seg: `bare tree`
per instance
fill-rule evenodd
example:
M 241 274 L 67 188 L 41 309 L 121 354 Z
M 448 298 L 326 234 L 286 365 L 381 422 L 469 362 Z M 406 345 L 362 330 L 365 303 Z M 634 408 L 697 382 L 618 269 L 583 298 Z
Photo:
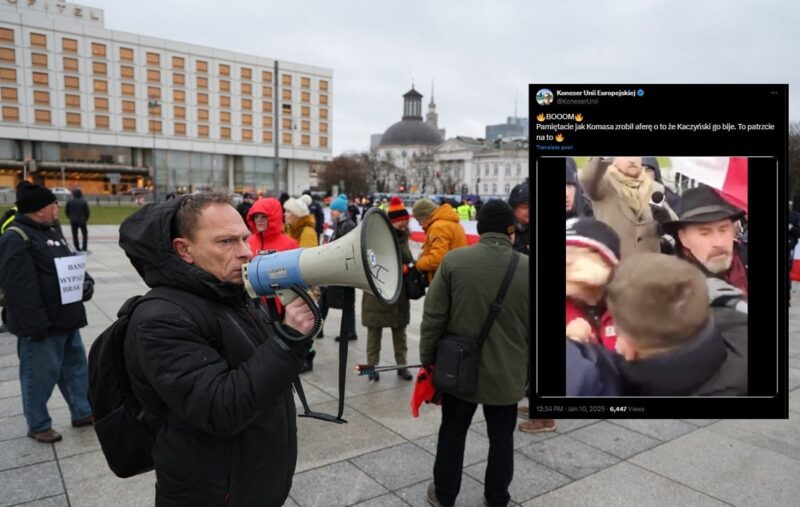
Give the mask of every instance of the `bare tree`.
M 342 155 L 335 157 L 320 176 L 323 187 L 330 191 L 334 185 L 340 185 L 339 191 L 353 195 L 366 194 L 369 190 L 369 186 L 367 180 L 367 169 L 361 156 L 357 154 L 355 155 Z

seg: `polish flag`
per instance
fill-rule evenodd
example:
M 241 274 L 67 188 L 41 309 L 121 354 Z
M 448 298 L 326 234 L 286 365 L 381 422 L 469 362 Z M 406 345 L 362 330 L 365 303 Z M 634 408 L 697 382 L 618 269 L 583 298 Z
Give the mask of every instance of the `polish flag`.
M 747 187 L 748 167 L 747 158 L 741 157 L 678 157 L 672 159 L 672 167 L 673 173 L 679 173 L 716 189 L 724 199 L 734 206 L 747 212 L 748 208 L 748 196 Z

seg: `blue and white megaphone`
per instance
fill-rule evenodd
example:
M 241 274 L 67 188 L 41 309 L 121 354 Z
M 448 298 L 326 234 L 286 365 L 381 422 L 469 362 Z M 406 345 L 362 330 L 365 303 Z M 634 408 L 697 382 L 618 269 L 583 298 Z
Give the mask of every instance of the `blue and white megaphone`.
M 365 214 L 361 223 L 350 233 L 332 242 L 314 248 L 298 249 L 256 256 L 241 268 L 247 293 L 252 297 L 277 295 L 284 304 L 298 297 L 292 288 L 307 289 L 313 286 L 342 286 L 358 288 L 370 293 L 386 304 L 394 303 L 400 295 L 402 284 L 402 261 L 396 236 L 386 214 L 377 208 L 371 208 Z

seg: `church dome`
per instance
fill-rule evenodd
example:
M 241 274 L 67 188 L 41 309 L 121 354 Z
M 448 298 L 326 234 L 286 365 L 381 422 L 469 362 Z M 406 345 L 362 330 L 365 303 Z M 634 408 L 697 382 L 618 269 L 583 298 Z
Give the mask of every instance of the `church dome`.
M 411 145 L 437 145 L 443 142 L 442 137 L 438 130 L 429 124 L 424 122 L 419 119 L 404 119 L 394 124 L 387 129 L 382 136 L 379 145 L 380 147 L 396 145 L 402 146 Z

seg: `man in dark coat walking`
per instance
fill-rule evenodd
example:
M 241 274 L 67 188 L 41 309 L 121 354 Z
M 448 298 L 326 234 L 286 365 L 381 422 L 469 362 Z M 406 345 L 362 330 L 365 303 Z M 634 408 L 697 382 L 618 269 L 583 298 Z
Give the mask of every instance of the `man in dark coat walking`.
M 244 289 L 241 268 L 252 256 L 247 241 L 249 231 L 225 194 L 195 194 L 160 203 L 148 204 L 127 219 L 120 227 L 120 245 L 148 287 L 166 287 L 192 294 L 192 300 L 205 302 L 203 310 L 216 325 L 209 330 L 178 305 L 162 300 L 149 300 L 137 306 L 130 320 L 125 341 L 125 357 L 133 392 L 147 414 L 154 414 L 160 422 L 152 452 L 156 477 L 156 506 L 216 505 L 237 506 L 282 506 L 291 488 L 297 455 L 296 412 L 290 384 L 303 366 L 311 340 L 293 341 L 279 339 L 259 299 L 248 299 Z M 299 337 L 310 331 L 314 320 L 309 307 L 299 298 L 285 307 L 284 328 Z
M 67 202 L 66 206 L 65 213 L 70 222 L 72 232 L 73 242 L 76 250 L 83 251 L 87 250 L 88 237 L 87 236 L 87 225 L 90 214 L 90 209 L 87 202 L 83 197 L 81 189 L 74 189 L 72 192 L 72 198 Z M 83 239 L 81 244 L 79 244 L 78 235 L 79 229 Z

